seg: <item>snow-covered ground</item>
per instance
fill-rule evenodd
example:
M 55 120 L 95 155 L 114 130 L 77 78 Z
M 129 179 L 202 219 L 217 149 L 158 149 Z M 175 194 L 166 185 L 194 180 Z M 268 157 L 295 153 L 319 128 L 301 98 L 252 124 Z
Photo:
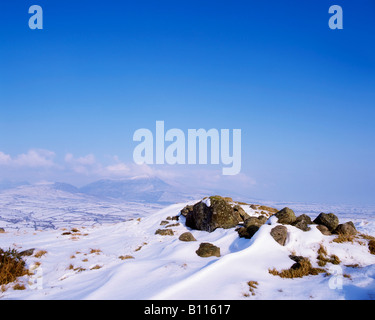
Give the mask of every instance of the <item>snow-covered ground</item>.
M 180 223 L 169 228 L 175 232 L 173 236 L 154 235 L 156 230 L 166 228 L 159 224 L 168 217 L 176 216 L 187 203 L 181 203 L 162 208 L 154 205 L 120 202 L 106 203 L 78 194 L 74 196 L 58 191 L 53 198 L 49 190 L 30 197 L 15 198 L 10 191 L 0 194 L 0 223 L 7 233 L 0 233 L 0 248 L 7 248 L 45 250 L 45 254 L 38 258 L 34 255 L 26 258 L 27 264 L 34 272 L 34 276 L 21 278 L 19 282 L 25 284 L 25 290 L 14 290 L 10 284 L 0 295 L 2 299 L 205 299 L 375 299 L 375 256 L 369 253 L 365 240 L 358 242 L 337 243 L 332 241 L 336 236 L 324 236 L 312 225 L 310 231 L 305 232 L 288 225 L 288 238 L 285 246 L 280 245 L 270 236 L 270 230 L 278 223 L 271 217 L 250 240 L 239 237 L 235 229 L 218 229 L 211 233 L 186 228 L 183 216 L 179 221 L 168 220 L 172 224 Z M 294 262 L 288 255 L 299 255 L 310 258 L 315 267 L 318 247 L 325 246 L 329 255 L 336 254 L 342 262 L 338 265 L 328 264 L 324 267 L 331 275 L 323 274 L 292 279 L 284 279 L 269 273 L 269 269 L 289 269 Z M 291 204 L 296 213 L 308 213 L 313 219 L 322 211 L 333 211 L 340 219 L 341 223 L 352 219 L 358 231 L 375 236 L 374 215 L 370 208 L 356 209 L 350 212 L 348 207 L 323 208 L 319 205 Z M 200 258 L 195 252 L 201 242 L 209 242 L 221 248 L 221 257 Z M 178 236 L 187 231 L 191 232 L 198 241 L 190 242 L 179 241 Z M 249 280 L 257 283 L 252 295 L 249 290 Z M 33 220 L 46 222 L 35 230 Z M 23 214 L 31 210 L 30 214 L 22 218 Z M 285 204 L 281 206 L 274 204 L 280 210 Z

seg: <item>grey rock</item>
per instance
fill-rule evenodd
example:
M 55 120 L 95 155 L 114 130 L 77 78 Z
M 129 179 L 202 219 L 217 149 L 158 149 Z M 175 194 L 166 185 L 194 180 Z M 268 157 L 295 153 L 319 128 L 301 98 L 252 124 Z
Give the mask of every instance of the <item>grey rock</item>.
M 296 218 L 296 220 L 291 224 L 294 226 L 304 231 L 309 231 L 310 229 L 310 227 L 308 225 L 313 223 L 311 219 L 308 215 L 304 214 L 303 214 Z
M 197 255 L 201 257 L 209 257 L 213 256 L 220 257 L 220 248 L 210 243 L 201 243 L 197 251 L 196 252 Z
M 196 241 L 195 237 L 190 232 L 186 232 L 184 233 L 179 236 L 179 240 L 181 241 L 188 242 L 192 241 Z
M 275 240 L 277 242 L 281 245 L 284 246 L 286 242 L 287 236 L 287 229 L 285 226 L 279 225 L 272 229 L 270 233 L 271 235 Z
M 222 228 L 226 229 L 234 227 L 238 225 L 240 221 L 239 215 L 235 213 L 233 207 L 222 197 L 218 196 L 210 197 L 210 206 L 208 206 L 203 202 L 201 201 L 195 204 L 192 211 L 189 211 L 186 217 L 186 226 L 194 229 L 212 232 L 218 228 Z
M 275 215 L 278 219 L 278 222 L 282 224 L 291 224 L 295 222 L 296 221 L 296 217 L 294 211 L 289 208 L 286 207 L 276 213 Z
M 350 221 L 343 224 L 339 224 L 335 230 L 334 233 L 349 236 L 353 236 L 357 234 L 357 231 L 352 221 Z
M 317 228 L 323 235 L 332 235 L 332 234 L 326 226 L 322 225 L 317 225 L 316 229 Z
M 174 234 L 173 230 L 171 229 L 159 229 L 158 230 L 157 229 L 155 233 L 156 235 L 169 236 L 173 236 Z
M 337 216 L 332 213 L 327 213 L 329 214 L 324 213 L 320 213 L 316 219 L 315 218 L 314 223 L 326 226 L 331 232 L 335 230 L 339 224 L 339 220 Z

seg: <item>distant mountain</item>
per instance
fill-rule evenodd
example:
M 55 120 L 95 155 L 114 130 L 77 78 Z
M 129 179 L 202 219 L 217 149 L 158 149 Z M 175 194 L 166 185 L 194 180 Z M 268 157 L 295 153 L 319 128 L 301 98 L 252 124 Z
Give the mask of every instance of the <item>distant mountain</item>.
M 158 178 L 141 176 L 142 177 L 136 177 L 118 180 L 100 180 L 89 184 L 79 189 L 80 192 L 86 194 L 102 198 L 109 198 L 120 199 L 128 201 L 138 201 L 150 203 L 172 203 L 195 199 L 196 195 L 187 194 L 178 188 L 169 184 Z
M 58 182 L 57 182 L 52 185 L 52 187 L 53 189 L 67 192 L 72 193 L 80 193 L 80 190 L 76 187 L 70 184 Z

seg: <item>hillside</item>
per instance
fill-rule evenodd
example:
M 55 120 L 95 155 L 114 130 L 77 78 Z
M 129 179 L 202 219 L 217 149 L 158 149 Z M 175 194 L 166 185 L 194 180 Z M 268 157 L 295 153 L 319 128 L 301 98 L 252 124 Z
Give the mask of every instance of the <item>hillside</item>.
M 231 207 L 238 205 L 246 214 L 246 219 L 257 219 L 261 216 L 267 216 L 264 222 L 250 239 L 240 236 L 239 227 L 244 227 L 245 222 L 240 222 L 238 226 L 225 229 L 218 227 L 210 232 L 194 229 L 186 226 L 189 213 L 192 205 L 200 203 L 195 209 L 211 210 L 213 198 L 203 200 L 171 205 L 142 217 L 120 222 L 89 227 L 65 228 L 41 231 L 10 231 L 0 234 L 0 248 L 14 247 L 19 250 L 35 249 L 33 255 L 26 257 L 27 265 L 34 270 L 35 276 L 21 278 L 20 283 L 25 283 L 25 290 L 13 290 L 11 285 L 0 295 L 4 299 L 197 299 L 375 299 L 375 256 L 369 252 L 369 239 L 361 235 L 364 225 L 367 234 L 371 216 L 357 216 L 354 225 L 359 234 L 350 241 L 336 241 L 338 234 L 323 235 L 316 224 L 308 224 L 309 230 L 304 231 L 291 224 L 280 224 L 275 214 L 265 211 L 261 207 L 227 201 Z M 279 275 L 302 261 L 301 256 L 309 260 L 314 270 L 323 269 L 315 275 L 307 275 L 300 278 L 283 278 Z M 220 253 L 209 257 L 198 256 L 197 251 L 203 243 L 209 243 L 218 248 Z M 283 246 L 275 240 L 271 231 L 278 226 L 286 227 L 287 235 Z M 178 238 L 188 231 L 196 241 L 183 241 Z M 338 215 L 341 224 L 348 221 Z M 46 251 L 41 256 L 37 254 L 40 250 Z M 319 215 L 310 217 L 314 220 Z

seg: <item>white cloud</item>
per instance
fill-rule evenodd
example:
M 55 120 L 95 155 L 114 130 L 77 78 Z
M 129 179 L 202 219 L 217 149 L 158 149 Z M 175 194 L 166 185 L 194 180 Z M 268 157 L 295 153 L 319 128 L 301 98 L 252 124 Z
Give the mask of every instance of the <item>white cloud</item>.
M 51 167 L 55 166 L 54 160 L 55 154 L 54 152 L 48 150 L 38 149 L 30 149 L 26 154 L 22 154 L 16 157 L 13 162 L 17 166 L 32 167 L 30 168 L 41 167 Z
M 8 155 L 0 151 L 0 165 L 6 165 L 10 164 L 11 160 L 12 160 L 10 155 Z
M 0 151 L 0 165 L 4 165 L 14 167 L 27 167 L 31 168 L 44 167 L 51 167 L 55 166 L 54 159 L 55 153 L 51 151 L 42 149 L 30 149 L 27 153 L 18 155 L 14 158 Z

